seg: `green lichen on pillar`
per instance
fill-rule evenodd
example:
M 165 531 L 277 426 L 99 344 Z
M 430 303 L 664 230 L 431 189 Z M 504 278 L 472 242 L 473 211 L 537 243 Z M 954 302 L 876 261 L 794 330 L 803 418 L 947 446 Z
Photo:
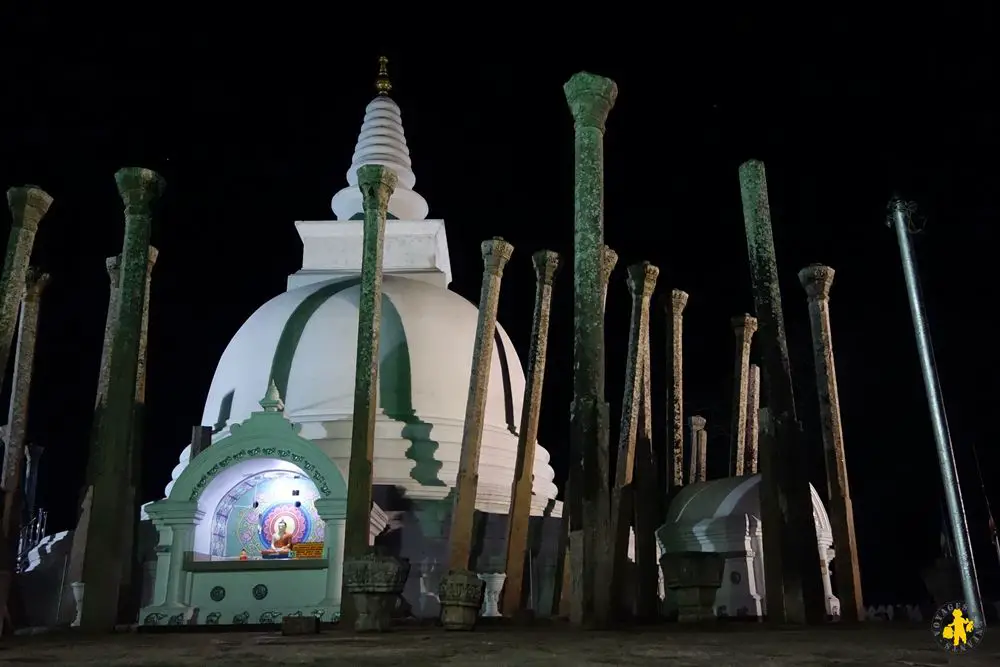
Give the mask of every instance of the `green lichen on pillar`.
M 515 615 L 521 608 L 525 554 L 528 541 L 535 450 L 537 438 L 545 367 L 553 286 L 561 260 L 557 253 L 543 250 L 533 254 L 532 259 L 536 275 L 536 293 L 520 427 L 518 433 L 518 447 L 511 493 L 504 571 L 507 575 L 502 593 L 501 611 L 506 616 Z
M 612 80 L 581 71 L 564 84 L 564 92 L 575 124 L 575 153 L 574 312 L 574 395 L 571 416 L 571 473 L 569 487 L 575 496 L 571 501 L 571 529 L 570 546 L 573 561 L 583 563 L 579 588 L 577 606 L 581 613 L 575 621 L 599 627 L 608 625 L 611 599 L 611 549 L 609 471 L 601 469 L 601 459 L 608 460 L 609 432 L 604 393 L 604 334 L 602 298 L 602 250 L 604 242 L 604 151 L 603 140 L 606 120 L 617 98 L 617 86 Z M 580 560 L 575 553 L 578 544 L 583 548 Z
M 2 487 L 4 491 L 4 500 L 2 526 L 3 534 L 8 540 L 15 540 L 19 534 L 22 502 L 22 471 L 25 454 L 26 430 L 29 411 L 29 402 L 37 337 L 41 295 L 50 279 L 50 275 L 30 267 L 26 273 L 25 282 L 22 290 L 21 311 L 18 339 L 3 459 Z
M 611 515 L 614 542 L 612 584 L 620 614 L 625 617 L 631 612 L 635 589 L 630 590 L 624 585 L 628 563 L 628 549 L 636 500 L 632 484 L 635 470 L 635 452 L 644 377 L 645 353 L 648 337 L 649 304 L 660 270 L 647 261 L 628 267 L 628 286 L 632 299 L 632 304 L 626 365 L 626 374 L 622 406 L 616 466 L 615 482 L 611 497 Z
M 6 375 L 17 316 L 32 250 L 39 223 L 51 206 L 53 198 L 36 186 L 24 186 L 8 189 L 7 196 L 12 220 L 2 273 L 0 277 L 0 365 L 0 378 Z
M 478 491 L 478 471 L 491 363 L 494 349 L 497 309 L 504 269 L 515 248 L 500 237 L 481 243 L 484 268 L 479 306 L 479 314 L 471 368 L 459 466 L 456 483 L 449 539 L 449 571 L 463 571 L 469 569 L 473 540 L 476 496 Z
M 95 468 L 90 523 L 88 527 L 83 566 L 83 582 L 86 586 L 80 626 L 93 631 L 105 632 L 113 630 L 117 620 L 122 573 L 123 541 L 128 539 L 121 526 L 127 490 L 132 478 L 130 449 L 133 441 L 132 420 L 134 410 L 139 350 L 147 279 L 153 202 L 162 194 L 166 183 L 156 172 L 140 168 L 125 168 L 115 174 L 118 190 L 125 207 L 125 231 L 120 270 L 120 295 L 117 319 L 112 336 L 105 404 L 99 423 L 99 461 Z
M 835 273 L 832 268 L 815 264 L 800 270 L 798 277 L 808 297 L 821 428 L 828 486 L 829 514 L 832 529 L 837 571 L 834 580 L 837 595 L 840 601 L 840 614 L 843 621 L 863 621 L 863 601 L 852 502 L 849 485 L 833 348 L 829 306 L 830 292 Z
M 768 620 L 801 623 L 821 623 L 826 617 L 826 602 L 822 583 L 810 488 L 805 463 L 801 427 L 797 419 L 783 316 L 764 163 L 752 159 L 739 167 L 739 176 L 755 306 L 759 328 L 758 343 L 762 360 L 762 393 L 774 423 L 774 438 L 768 442 L 761 442 L 759 455 L 762 478 L 760 492 L 765 554 L 781 553 L 780 570 L 772 564 L 765 574 L 768 601 Z M 771 600 L 783 593 L 786 618 L 781 619 L 771 614 Z
M 384 240 L 388 204 L 398 181 L 395 171 L 380 165 L 364 165 L 358 169 L 358 186 L 363 195 L 364 228 L 359 310 L 356 374 L 345 530 L 345 557 L 358 558 L 367 552 L 370 540 L 370 521 L 372 498 L 374 435 L 377 402 Z

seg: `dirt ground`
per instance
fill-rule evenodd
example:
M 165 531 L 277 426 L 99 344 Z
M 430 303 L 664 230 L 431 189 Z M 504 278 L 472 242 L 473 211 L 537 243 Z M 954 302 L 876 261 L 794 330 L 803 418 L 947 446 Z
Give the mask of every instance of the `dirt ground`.
M 402 665 L 406 667 L 482 665 L 528 667 L 607 665 L 669 665 L 673 667 L 780 666 L 849 665 L 922 667 L 942 665 L 1000 666 L 1000 632 L 995 643 L 989 632 L 975 652 L 952 656 L 936 645 L 929 628 L 870 623 L 859 627 L 835 626 L 813 629 L 779 629 L 745 625 L 686 630 L 673 626 L 624 632 L 589 632 L 556 627 L 514 629 L 488 628 L 469 633 L 451 633 L 435 628 L 404 629 L 383 635 L 358 635 L 339 630 L 302 638 L 283 637 L 278 633 L 185 633 L 157 634 L 125 633 L 96 638 L 64 633 L 4 639 L 0 647 L 0 665 L 133 665 L 145 667 L 215 667 L 267 665 L 341 665 L 354 667 Z

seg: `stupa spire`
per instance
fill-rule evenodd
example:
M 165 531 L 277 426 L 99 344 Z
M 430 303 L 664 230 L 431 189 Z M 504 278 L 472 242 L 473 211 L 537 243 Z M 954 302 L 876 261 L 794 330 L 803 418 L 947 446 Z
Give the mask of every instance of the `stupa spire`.
M 393 171 L 398 178 L 398 185 L 389 203 L 389 217 L 404 220 L 424 220 L 430 210 L 425 199 L 413 191 L 415 177 L 403 128 L 400 108 L 389 96 L 392 86 L 388 73 L 388 58 L 381 56 L 379 60 L 379 71 L 375 86 L 378 94 L 367 106 L 350 168 L 347 173 L 348 186 L 335 195 L 332 202 L 332 208 L 338 220 L 361 219 L 362 199 L 358 184 L 357 172 L 360 167 L 367 165 L 381 165 Z

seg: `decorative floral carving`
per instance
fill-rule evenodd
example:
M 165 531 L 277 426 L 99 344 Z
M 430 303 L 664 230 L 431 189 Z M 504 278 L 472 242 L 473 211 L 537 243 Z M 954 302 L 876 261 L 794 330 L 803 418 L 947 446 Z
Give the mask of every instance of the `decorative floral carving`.
M 211 589 L 210 593 L 210 597 L 213 601 L 218 602 L 222 601 L 226 595 L 226 591 L 224 587 L 220 586 L 216 586 Z
M 268 594 L 268 587 L 264 584 L 258 584 L 253 587 L 252 592 L 253 597 L 257 600 L 262 600 L 266 598 Z
M 387 593 L 398 594 L 402 592 L 409 575 L 411 565 L 408 559 L 388 556 L 380 554 L 377 550 L 372 549 L 360 557 L 345 559 L 343 568 L 344 586 L 349 593 Z
M 449 605 L 474 608 L 478 611 L 481 607 L 486 584 L 477 574 L 465 571 L 450 571 L 441 581 L 439 587 L 439 598 L 442 605 Z

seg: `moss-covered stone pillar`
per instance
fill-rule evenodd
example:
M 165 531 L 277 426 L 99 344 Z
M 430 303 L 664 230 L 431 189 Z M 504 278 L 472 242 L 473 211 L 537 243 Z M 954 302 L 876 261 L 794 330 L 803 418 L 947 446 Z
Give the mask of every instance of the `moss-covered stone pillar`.
M 757 319 L 748 314 L 732 318 L 731 323 L 735 334 L 736 344 L 734 370 L 733 408 L 731 427 L 730 460 L 730 475 L 739 476 L 744 475 L 747 410 L 747 399 L 751 344 L 753 335 L 757 328 Z
M 576 503 L 578 517 L 582 512 L 582 494 L 577 494 L 572 491 L 572 479 L 578 479 L 577 486 L 581 485 L 583 477 L 583 458 L 575 458 L 571 451 L 569 478 L 564 489 L 564 500 L 562 521 L 555 576 L 553 612 L 564 616 L 571 615 L 576 622 L 582 622 L 582 596 L 572 592 L 582 585 L 583 563 L 582 559 L 583 553 L 582 530 L 578 530 L 574 534 L 578 544 L 574 552 L 570 545 L 572 505 Z M 601 293 L 602 324 L 605 316 L 607 293 L 611 275 L 617 264 L 618 254 L 606 244 L 601 247 L 602 274 Z M 609 474 L 610 462 L 605 460 L 601 465 L 605 475 Z M 609 415 L 609 407 L 605 401 L 603 415 Z M 572 605 L 575 598 L 577 606 Z
M 139 351 L 149 259 L 149 245 L 152 218 L 151 207 L 166 186 L 164 180 L 152 170 L 126 167 L 115 174 L 119 193 L 125 205 L 125 232 L 121 263 L 120 294 L 117 321 L 112 337 L 106 398 L 98 433 L 100 461 L 95 470 L 91 509 L 83 566 L 83 582 L 86 586 L 80 626 L 93 631 L 112 631 L 116 623 L 122 575 L 123 542 L 129 537 L 123 534 L 121 523 L 131 474 L 132 417 L 134 410 Z
M 570 489 L 576 498 L 571 507 L 570 552 L 576 552 L 578 542 L 582 545 L 582 576 L 579 594 L 582 618 L 576 620 L 598 627 L 606 626 L 609 620 L 611 596 L 611 543 L 609 472 L 601 469 L 601 460 L 608 460 L 609 424 L 605 413 L 604 386 L 604 336 L 601 279 L 603 266 L 602 255 L 604 224 L 604 152 L 603 141 L 606 119 L 617 98 L 617 86 L 612 80 L 581 71 L 564 85 L 564 92 L 575 122 L 574 338 L 574 396 L 571 417 L 571 458 L 576 465 L 571 469 Z
M 138 612 L 139 605 L 138 594 L 139 582 L 135 576 L 138 563 L 138 555 L 135 549 L 134 536 L 138 530 L 139 508 L 137 501 L 137 491 L 141 488 L 142 476 L 142 459 L 145 429 L 145 401 L 148 333 L 150 298 L 150 287 L 152 272 L 158 257 L 158 249 L 150 245 L 145 280 L 143 305 L 138 346 L 138 359 L 135 389 L 135 402 L 132 423 L 132 438 L 129 451 L 130 457 L 129 471 L 131 476 L 124 504 L 123 531 L 128 531 L 123 547 L 128 549 L 123 556 L 123 581 L 121 607 L 123 617 L 129 617 Z
M 762 478 L 760 489 L 764 547 L 765 554 L 782 553 L 781 579 L 776 582 L 769 574 L 766 581 L 768 594 L 768 621 L 818 624 L 825 620 L 826 613 L 809 482 L 804 459 L 804 443 L 796 412 L 782 308 L 764 164 L 756 159 L 740 165 L 739 175 L 756 316 L 759 324 L 758 345 L 761 355 L 763 401 L 771 411 L 775 432 L 773 447 L 761 447 L 759 456 Z M 785 602 L 785 619 L 771 614 L 772 591 L 783 591 Z
M 26 430 L 29 411 L 29 401 L 36 345 L 41 295 L 50 278 L 47 273 L 31 268 L 27 271 L 22 293 L 20 321 L 11 396 L 7 424 L 6 445 L 4 449 L 2 487 L 4 491 L 4 500 L 2 526 L 4 536 L 16 542 L 19 535 L 23 494 L 21 473 L 25 456 Z
M 363 195 L 364 233 L 360 294 L 355 390 L 345 529 L 345 558 L 356 558 L 366 554 L 370 544 L 370 517 L 372 502 L 374 435 L 377 400 L 382 289 L 384 240 L 388 201 L 394 192 L 398 179 L 396 173 L 380 165 L 365 165 L 358 169 L 358 185 Z
M 0 365 L 0 377 L 5 377 L 21 298 L 38 224 L 50 208 L 53 198 L 39 188 L 31 185 L 9 189 L 7 195 L 11 216 L 11 225 L 2 274 L 0 274 Z
M 756 364 L 750 364 L 748 371 L 747 411 L 745 442 L 744 474 L 749 475 L 758 474 L 759 429 L 760 391 L 760 369 Z
M 612 493 L 612 517 L 614 532 L 613 572 L 612 591 L 616 592 L 617 598 L 616 602 L 622 615 L 627 615 L 634 597 L 633 592 L 623 583 L 627 581 L 628 549 L 634 513 L 635 501 L 632 485 L 635 469 L 636 442 L 644 381 L 645 352 L 648 342 L 649 304 L 660 270 L 647 261 L 628 267 L 628 286 L 632 300 L 624 393 L 623 397 L 616 464 L 615 484 Z
M 472 629 L 482 601 L 483 584 L 476 574 L 470 571 L 474 532 L 480 453 L 495 336 L 497 308 L 504 269 L 514 250 L 513 246 L 499 237 L 481 244 L 484 268 L 479 307 L 479 314 L 471 369 L 459 467 L 455 489 L 449 536 L 449 551 L 448 572 L 442 580 L 439 595 L 442 608 L 442 623 L 448 629 Z
M 537 438 L 544 377 L 553 285 L 560 263 L 560 255 L 551 251 L 538 251 L 532 255 L 536 278 L 536 294 L 527 367 L 527 376 L 522 404 L 521 422 L 518 434 L 518 448 L 511 493 L 505 563 L 506 579 L 502 594 L 501 611 L 506 616 L 515 615 L 521 608 L 525 555 L 528 539 L 533 478 L 533 468 Z
M 813 265 L 799 271 L 799 278 L 808 296 L 814 359 L 829 496 L 829 511 L 836 557 L 836 593 L 840 600 L 841 617 L 846 621 L 863 620 L 862 593 L 852 503 L 849 486 L 832 341 L 829 307 L 829 296 L 835 272 L 832 268 L 820 265 Z
M 671 355 L 670 368 L 670 378 L 668 385 L 667 409 L 668 413 L 667 460 L 666 478 L 670 487 L 678 488 L 684 485 L 684 454 L 685 450 L 683 404 L 683 314 L 690 296 L 684 291 L 673 289 L 668 303 L 670 351 Z M 666 507 L 663 513 L 666 518 Z

